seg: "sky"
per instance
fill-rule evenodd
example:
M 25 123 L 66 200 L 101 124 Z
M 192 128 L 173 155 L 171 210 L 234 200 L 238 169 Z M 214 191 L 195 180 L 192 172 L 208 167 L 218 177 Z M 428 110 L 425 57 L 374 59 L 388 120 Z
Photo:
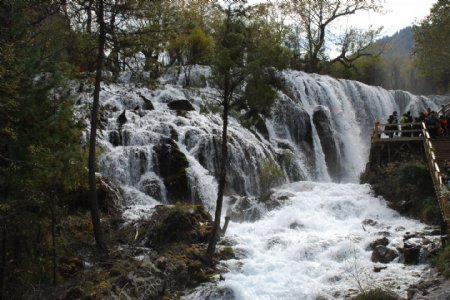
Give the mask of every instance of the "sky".
M 372 12 L 360 12 L 342 21 L 342 26 L 351 25 L 363 28 L 368 28 L 371 23 L 375 27 L 383 26 L 384 28 L 380 36 L 389 36 L 406 27 L 419 22 L 429 15 L 430 9 L 437 0 L 385 0 L 384 10 L 387 12 L 383 15 Z

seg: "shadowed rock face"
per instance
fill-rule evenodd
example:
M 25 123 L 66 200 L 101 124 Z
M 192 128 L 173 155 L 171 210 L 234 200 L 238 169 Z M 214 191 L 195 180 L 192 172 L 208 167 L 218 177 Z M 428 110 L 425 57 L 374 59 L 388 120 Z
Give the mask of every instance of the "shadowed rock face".
M 166 105 L 172 110 L 189 111 L 194 111 L 195 109 L 192 105 L 188 100 L 174 100 L 170 102 Z
M 155 153 L 154 160 L 154 165 L 157 166 L 156 173 L 162 178 L 167 191 L 169 203 L 175 203 L 179 201 L 188 201 L 190 197 L 186 168 L 190 165 L 189 164 L 185 156 L 179 149 L 176 143 L 172 139 L 167 139 L 159 144 L 154 146 L 153 149 Z
M 154 106 L 152 102 L 146 97 L 140 94 L 139 93 L 140 98 L 144 101 L 143 109 L 146 110 L 154 110 Z
M 337 145 L 335 138 L 335 133 L 331 124 L 331 120 L 325 110 L 321 108 L 319 108 L 314 111 L 313 116 L 313 122 L 316 128 L 324 154 L 326 163 L 330 177 L 335 180 L 338 180 L 341 174 L 342 169 L 340 165 L 339 151 Z

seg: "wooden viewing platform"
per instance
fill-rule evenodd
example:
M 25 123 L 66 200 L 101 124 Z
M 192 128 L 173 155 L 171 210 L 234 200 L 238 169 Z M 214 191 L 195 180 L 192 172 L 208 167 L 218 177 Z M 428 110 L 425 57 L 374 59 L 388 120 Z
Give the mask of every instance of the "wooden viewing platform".
M 442 136 L 431 138 L 429 133 L 426 128 L 425 123 L 414 123 L 402 124 L 403 128 L 407 127 L 418 129 L 398 130 L 389 130 L 394 124 L 384 124 L 376 123 L 373 132 L 371 139 L 371 148 L 369 158 L 369 168 L 379 165 L 385 164 L 395 160 L 406 152 L 420 154 L 425 156 L 433 182 L 436 197 L 439 203 L 442 218 L 441 233 L 443 237 L 443 241 L 450 242 L 450 222 L 449 187 L 444 175 L 444 160 L 450 161 L 450 136 Z M 389 138 L 389 134 L 395 135 Z M 398 127 L 401 128 L 400 123 Z

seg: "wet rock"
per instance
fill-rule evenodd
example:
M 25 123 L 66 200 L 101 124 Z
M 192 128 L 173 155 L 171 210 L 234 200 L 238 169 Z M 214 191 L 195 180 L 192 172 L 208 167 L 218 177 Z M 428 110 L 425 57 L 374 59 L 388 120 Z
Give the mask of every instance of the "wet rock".
M 371 219 L 367 219 L 363 220 L 362 224 L 364 225 L 375 226 L 379 223 L 378 222 Z
M 297 105 L 293 99 L 285 97 L 278 100 L 274 106 L 272 118 L 274 122 L 274 130 L 280 134 L 279 138 L 284 139 L 292 139 L 295 144 L 308 156 L 312 158 L 315 156 L 313 139 L 312 134 L 312 130 L 311 119 L 308 113 L 298 105 Z M 315 168 L 312 164 L 311 168 Z M 310 160 L 314 162 L 314 159 Z
M 403 241 L 406 241 L 412 238 L 418 237 L 419 235 L 418 233 L 414 233 L 406 232 L 403 237 Z
M 374 265 L 373 267 L 373 271 L 377 273 L 382 271 L 383 270 L 387 269 L 387 266 L 381 265 Z
M 378 239 L 371 243 L 370 242 L 369 249 L 374 250 L 378 245 L 387 246 L 389 244 L 389 240 L 385 237 Z
M 190 102 L 190 101 L 182 99 L 183 100 L 174 100 L 168 103 L 167 105 L 171 110 L 184 111 L 195 111 L 195 109 L 191 103 Z
M 371 258 L 372 262 L 388 263 L 392 261 L 399 256 L 396 250 L 387 247 L 382 245 L 377 245 L 373 250 Z
M 405 244 L 403 250 L 404 265 L 405 264 L 414 265 L 419 263 L 421 247 L 422 246 L 418 245 Z
M 424 235 L 433 236 L 440 236 L 441 234 L 441 229 L 437 227 L 426 227 L 424 230 Z
M 203 206 L 195 205 L 178 204 L 172 207 L 160 205 L 156 207 L 154 212 L 150 221 L 145 224 L 146 236 L 144 243 L 145 246 L 157 249 L 163 248 L 165 245 L 180 242 L 189 244 L 207 242 L 210 232 L 212 219 L 209 213 L 204 210 Z
M 245 197 L 241 197 L 231 196 L 229 203 L 229 207 L 227 211 L 227 216 L 231 218 L 229 219 L 234 222 L 253 222 L 260 219 L 262 215 L 261 208 L 258 204 L 255 198 Z
M 268 140 L 269 138 L 269 133 L 266 125 L 264 120 L 261 116 L 257 115 L 255 119 L 255 127 L 258 132 L 266 139 Z
M 339 162 L 341 161 L 339 153 L 338 144 L 334 137 L 337 136 L 332 126 L 330 118 L 324 108 L 320 107 L 314 111 L 313 116 L 313 121 L 315 126 L 317 130 L 320 141 L 324 154 L 326 163 L 330 176 L 334 179 L 338 179 L 341 175 L 341 171 L 342 167 Z
M 126 110 L 123 110 L 123 111 L 116 120 L 119 125 L 119 126 L 123 126 L 127 121 L 126 112 Z
M 108 135 L 108 139 L 111 144 L 115 147 L 121 145 L 121 140 L 120 135 L 118 131 L 110 131 Z
M 155 109 L 153 103 L 147 98 L 141 94 L 139 94 L 140 98 L 144 101 L 143 109 L 146 110 L 153 110 Z
M 145 177 L 138 183 L 139 190 L 143 192 L 147 195 L 152 197 L 157 200 L 161 202 L 164 199 L 161 184 L 163 184 L 159 178 L 153 177 Z
M 162 178 L 167 191 L 167 199 L 169 203 L 175 203 L 179 201 L 183 202 L 189 200 L 190 194 L 186 169 L 189 165 L 186 157 L 179 149 L 176 143 L 170 139 L 166 139 L 159 144 L 154 146 L 153 149 L 155 153 L 154 160 L 154 164 L 156 166 L 156 173 Z

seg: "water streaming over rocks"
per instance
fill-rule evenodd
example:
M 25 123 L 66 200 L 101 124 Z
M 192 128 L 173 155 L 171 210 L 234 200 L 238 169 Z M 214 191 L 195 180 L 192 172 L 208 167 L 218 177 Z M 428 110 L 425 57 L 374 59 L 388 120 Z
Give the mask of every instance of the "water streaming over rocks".
M 267 189 L 267 182 L 263 180 L 265 168 L 269 165 L 280 170 L 281 176 L 276 182 L 287 184 L 276 192 L 284 195 L 285 202 L 272 211 L 266 207 L 258 212 L 258 222 L 231 223 L 228 236 L 235 245 L 241 259 L 227 262 L 228 273 L 220 284 L 198 290 L 188 298 L 193 299 L 233 297 L 240 299 L 314 299 L 318 296 L 341 298 L 349 288 L 359 288 L 353 277 L 351 268 L 363 268 L 360 275 L 364 277 L 371 264 L 367 246 L 375 237 L 384 234 L 390 237 L 391 248 L 400 245 L 404 232 L 424 229 L 420 223 L 400 217 L 387 208 L 383 201 L 372 196 L 369 187 L 355 184 L 366 163 L 372 127 L 375 120 L 384 121 L 396 109 L 400 114 L 410 110 L 413 116 L 429 107 L 435 110 L 448 98 L 416 96 L 402 91 L 389 91 L 355 82 L 293 71 L 283 71 L 285 88 L 278 92 L 278 99 L 272 110 L 272 116 L 251 128 L 245 128 L 237 121 L 243 112 L 233 113 L 229 128 L 229 153 L 226 195 L 259 196 Z M 213 103 L 219 94 L 206 83 L 209 69 L 201 67 L 193 70 L 191 81 L 196 87 L 184 89 L 181 81 L 170 75 L 161 79 L 158 87 L 151 89 L 132 84 L 134 78 L 124 75 L 120 84 L 104 85 L 101 94 L 102 107 L 100 141 L 103 151 L 99 161 L 100 173 L 119 186 L 125 200 L 126 216 L 132 219 L 146 214 L 158 203 L 172 204 L 178 201 L 202 203 L 213 213 L 217 188 L 216 177 L 219 165 L 222 122 L 217 108 Z M 401 287 L 417 278 L 424 267 L 407 267 L 394 263 L 385 273 L 369 274 L 377 282 L 387 281 Z M 84 106 L 90 102 L 90 93 L 85 91 L 77 103 L 82 113 Z M 367 218 L 375 220 L 376 225 L 365 229 L 361 222 Z

